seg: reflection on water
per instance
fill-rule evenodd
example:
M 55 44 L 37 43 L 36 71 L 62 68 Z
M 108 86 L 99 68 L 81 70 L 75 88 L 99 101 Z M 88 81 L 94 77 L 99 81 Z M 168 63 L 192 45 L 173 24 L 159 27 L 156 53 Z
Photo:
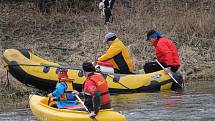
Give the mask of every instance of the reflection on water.
M 135 108 L 127 109 L 123 111 L 126 115 L 129 121 L 133 121 L 133 120 L 137 121 L 148 120 L 205 120 L 214 119 L 215 121 L 215 95 L 213 94 L 205 94 L 187 95 L 185 94 L 181 95 L 176 93 L 172 93 L 172 95 L 168 97 L 169 96 L 162 96 L 161 92 L 159 95 L 153 95 L 155 96 L 151 98 L 151 101 L 148 97 L 145 99 L 141 99 L 142 102 L 139 102 L 139 106 L 138 107 L 138 103 Z M 128 105 L 124 104 L 125 107 L 130 106 L 130 102 Z M 125 109 L 121 105 L 122 110 Z M 135 99 L 134 103 L 137 103 Z M 134 105 L 132 104 L 132 106 L 136 106 Z
M 0 112 L 0 121 L 37 121 L 35 117 L 31 115 L 33 114 L 31 113 L 30 109 L 15 109 L 14 111 L 8 112 Z
M 128 120 L 129 121 L 140 121 L 147 120 L 145 121 L 152 120 L 150 121 L 159 120 L 166 121 L 166 120 L 170 121 L 193 120 L 201 120 L 207 121 L 209 120 L 214 121 L 215 119 L 215 82 L 211 82 L 207 81 L 209 82 L 202 82 L 194 83 L 187 85 L 183 92 L 163 91 L 164 92 L 153 93 L 149 93 L 125 94 L 113 96 L 113 102 L 115 109 L 122 111 L 126 116 Z
M 125 94 L 113 95 L 112 97 L 113 105 L 114 109 L 121 112 L 126 115 L 128 121 L 153 121 L 157 120 L 166 121 L 166 120 L 170 121 L 193 120 L 202 120 L 206 121 L 210 120 L 211 121 L 215 120 L 215 83 L 211 81 L 203 82 L 193 83 L 187 84 L 183 92 L 165 91 L 154 93 L 143 93 Z M 0 113 L 0 117 L 1 121 L 35 121 L 35 117 L 33 117 L 29 109 L 23 109 L 5 113 Z

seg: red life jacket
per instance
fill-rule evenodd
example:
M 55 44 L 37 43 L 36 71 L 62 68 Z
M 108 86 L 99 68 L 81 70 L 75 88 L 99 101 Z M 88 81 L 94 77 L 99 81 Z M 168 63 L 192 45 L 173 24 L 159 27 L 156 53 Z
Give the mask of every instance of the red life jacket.
M 101 103 L 102 105 L 110 103 L 110 97 L 108 87 L 107 81 L 99 74 L 94 74 L 88 78 L 85 83 L 84 88 L 84 92 L 90 94 L 92 96 L 94 96 L 94 91 L 96 91 L 96 90 L 100 92 L 100 96 L 102 101 Z M 96 86 L 96 89 L 91 89 L 93 88 L 90 88 L 94 86 Z
M 155 49 L 156 56 L 159 61 L 171 66 L 178 67 L 180 67 L 180 60 L 179 56 L 178 51 L 174 43 L 170 40 L 166 38 L 162 37 L 163 38 L 158 38 L 160 39 L 153 42 L 153 47 L 154 45 Z

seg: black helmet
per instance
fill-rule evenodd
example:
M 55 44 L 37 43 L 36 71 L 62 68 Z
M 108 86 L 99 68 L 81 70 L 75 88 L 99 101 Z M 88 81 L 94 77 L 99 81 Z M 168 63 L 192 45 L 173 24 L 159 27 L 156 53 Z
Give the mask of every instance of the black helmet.
M 88 62 L 84 62 L 82 65 L 83 70 L 86 72 L 95 72 L 95 68 L 92 63 Z
M 147 37 L 146 41 L 148 41 L 150 36 L 156 32 L 155 30 L 150 30 L 149 32 L 148 30 Z

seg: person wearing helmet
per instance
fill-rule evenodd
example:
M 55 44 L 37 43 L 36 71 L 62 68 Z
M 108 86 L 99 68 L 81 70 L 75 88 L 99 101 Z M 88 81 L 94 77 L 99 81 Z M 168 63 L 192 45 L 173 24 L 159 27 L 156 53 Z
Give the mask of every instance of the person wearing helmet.
M 173 72 L 177 72 L 180 66 L 180 60 L 179 56 L 178 51 L 175 44 L 169 39 L 161 36 L 163 35 L 159 32 L 154 30 L 150 30 L 147 34 L 147 40 L 145 41 L 151 42 L 152 46 L 156 47 L 155 48 L 155 52 L 157 60 L 166 68 L 168 68 Z M 149 62 L 144 65 L 144 69 L 145 73 L 149 73 L 161 70 L 163 69 L 159 66 L 157 62 Z
M 95 68 L 92 63 L 88 62 L 84 62 L 82 65 L 83 71 L 86 78 L 85 82 L 84 83 L 83 90 L 83 94 L 85 99 L 84 103 L 87 108 L 89 111 L 90 112 L 89 117 L 94 118 L 98 113 L 100 109 L 110 109 L 111 107 L 111 101 L 108 87 L 108 83 L 107 82 L 101 74 L 97 73 L 95 73 Z M 79 95 L 80 93 L 76 91 L 73 91 L 73 93 Z
M 98 62 L 99 61 L 103 62 L 106 61 L 110 62 L 113 65 L 115 74 L 116 73 L 127 74 L 133 73 L 132 72 L 134 66 L 130 55 L 128 50 L 122 42 L 116 35 L 115 33 L 109 32 L 105 35 L 104 44 L 105 42 L 108 46 L 109 47 L 105 54 L 98 58 Z
M 56 71 L 56 73 L 58 77 L 59 80 L 57 84 L 56 83 L 56 88 L 52 93 L 48 94 L 48 97 L 52 98 L 57 101 L 56 104 L 52 105 L 52 107 L 53 107 L 61 109 L 69 109 L 70 107 L 78 104 L 78 102 L 75 96 L 72 94 L 73 90 L 73 84 L 72 79 L 69 79 L 67 74 L 68 70 L 67 69 L 59 68 Z

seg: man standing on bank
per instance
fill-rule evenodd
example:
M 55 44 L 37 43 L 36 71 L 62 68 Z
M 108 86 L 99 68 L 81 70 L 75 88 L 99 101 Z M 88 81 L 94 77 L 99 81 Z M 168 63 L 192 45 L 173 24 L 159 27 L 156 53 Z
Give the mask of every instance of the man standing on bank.
M 180 60 L 179 56 L 178 51 L 175 44 L 169 39 L 161 36 L 161 33 L 159 31 L 151 30 L 147 33 L 147 41 L 150 42 L 151 42 L 152 46 L 156 47 L 155 48 L 155 52 L 157 60 L 166 68 L 168 68 L 173 72 L 177 72 L 180 66 Z M 157 71 L 162 70 L 161 66 L 156 62 L 149 62 L 144 65 L 144 69 L 145 73 L 149 73 Z M 168 71 L 168 69 L 165 70 Z
M 114 72 L 116 73 L 127 74 L 131 74 L 134 66 L 130 55 L 128 50 L 123 43 L 119 39 L 116 35 L 115 33 L 110 32 L 105 35 L 104 44 L 105 42 L 108 46 L 109 47 L 105 54 L 98 58 L 98 61 L 102 61 L 102 62 L 106 61 L 110 62 L 113 66 L 114 68 Z
M 112 11 L 115 0 L 101 0 L 99 4 L 99 8 L 101 11 L 101 16 L 103 17 L 104 15 L 105 19 L 105 24 L 108 22 L 112 23 L 113 22 L 113 18 Z M 110 19 L 111 17 L 111 21 Z

